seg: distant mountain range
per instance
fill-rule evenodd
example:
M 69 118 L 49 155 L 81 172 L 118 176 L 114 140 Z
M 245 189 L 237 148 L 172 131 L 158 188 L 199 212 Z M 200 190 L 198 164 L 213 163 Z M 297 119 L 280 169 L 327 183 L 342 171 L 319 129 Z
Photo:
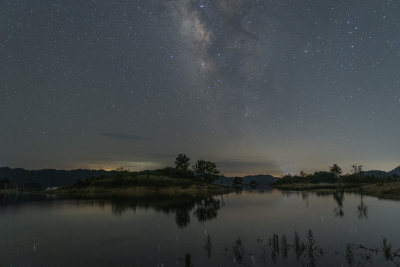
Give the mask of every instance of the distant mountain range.
M 392 176 L 400 176 L 400 166 L 391 171 L 387 172 L 379 170 L 362 171 L 364 175 L 374 176 L 380 178 L 384 178 Z
M 79 169 L 75 170 L 58 170 L 54 169 L 32 170 L 27 170 L 20 168 L 0 167 L 0 179 L 8 178 L 12 185 L 29 184 L 38 183 L 46 187 L 62 186 L 74 184 L 79 179 L 83 179 L 91 177 L 98 177 L 104 175 L 111 175 L 112 171 Z M 249 185 L 253 180 L 259 185 L 270 185 L 278 179 L 270 175 L 255 175 L 249 176 L 241 177 L 243 185 Z M 229 186 L 233 185 L 233 181 L 234 177 L 227 177 L 223 176 L 215 182 L 218 184 Z
M 79 179 L 83 179 L 91 177 L 97 177 L 103 175 L 107 175 L 111 173 L 107 171 L 101 170 L 87 170 L 83 169 L 73 170 L 57 170 L 53 169 L 33 170 L 27 170 L 19 168 L 0 167 L 0 179 L 7 178 L 13 185 L 33 183 L 39 183 L 46 187 L 70 185 L 74 183 Z
M 390 174 L 399 175 L 400 175 L 400 166 L 394 169 L 395 170 L 390 171 Z
M 19 168 L 0 167 L 0 179 L 7 178 L 14 185 L 32 183 L 39 183 L 46 187 L 61 186 L 70 185 L 74 183 L 79 179 L 83 179 L 91 177 L 98 177 L 104 175 L 111 175 L 112 172 L 103 170 L 89 170 L 85 169 L 69 170 L 57 170 L 53 169 L 33 170 L 27 170 Z M 240 177 L 244 186 L 249 185 L 253 180 L 259 185 L 263 185 L 268 186 L 275 182 L 278 178 L 272 176 L 267 174 L 260 175 L 252 175 Z M 364 171 L 363 174 L 382 178 L 393 176 L 400 176 L 400 166 L 388 172 L 377 170 Z M 221 185 L 229 186 L 233 186 L 233 181 L 235 177 L 227 177 L 223 176 L 214 183 Z

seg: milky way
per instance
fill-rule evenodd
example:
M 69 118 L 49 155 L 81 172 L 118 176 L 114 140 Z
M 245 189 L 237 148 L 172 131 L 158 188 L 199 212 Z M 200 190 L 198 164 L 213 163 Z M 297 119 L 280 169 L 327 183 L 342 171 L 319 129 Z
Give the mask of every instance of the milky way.
M 391 169 L 399 164 L 400 146 L 398 139 L 400 132 L 400 1 L 327 1 L 273 0 L 267 1 L 211 0 L 131 1 L 126 0 L 70 1 L 40 0 L 2 1 L 0 5 L 0 86 L 0 165 L 30 168 L 112 168 L 123 166 L 133 169 L 154 168 L 173 164 L 176 153 L 186 153 L 193 159 L 204 158 L 213 160 L 225 174 L 270 173 L 275 174 L 323 169 L 335 162 L 347 170 L 352 163 L 362 164 L 368 169 Z

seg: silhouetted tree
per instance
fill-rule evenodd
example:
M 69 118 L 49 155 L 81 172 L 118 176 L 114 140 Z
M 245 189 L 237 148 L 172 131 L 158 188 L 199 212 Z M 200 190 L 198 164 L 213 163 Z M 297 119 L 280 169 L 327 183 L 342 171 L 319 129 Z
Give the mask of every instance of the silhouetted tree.
M 179 172 L 187 172 L 190 164 L 190 158 L 188 157 L 184 154 L 178 154 L 175 161 L 176 169 Z
M 195 173 L 198 176 L 202 179 L 206 181 L 211 183 L 212 182 L 219 178 L 218 177 L 219 172 L 216 167 L 216 164 L 210 161 L 200 160 L 198 160 L 195 166 L 193 166 Z
M 342 173 L 342 169 L 336 164 L 333 164 L 335 165 L 329 167 L 330 171 L 334 176 L 337 181 L 338 179 L 338 181 L 341 186 L 341 181 L 340 177 Z
M 306 177 L 307 175 L 307 173 L 306 172 L 302 170 L 301 172 L 300 170 L 299 176 L 302 177 Z
M 353 174 L 358 175 L 360 175 L 362 171 L 362 165 L 361 165 L 353 164 L 355 165 L 351 165 Z
M 330 166 L 330 169 L 329 167 L 331 174 L 332 172 L 335 176 L 335 178 L 336 178 L 342 174 L 342 169 L 336 164 L 332 165 L 334 166 Z

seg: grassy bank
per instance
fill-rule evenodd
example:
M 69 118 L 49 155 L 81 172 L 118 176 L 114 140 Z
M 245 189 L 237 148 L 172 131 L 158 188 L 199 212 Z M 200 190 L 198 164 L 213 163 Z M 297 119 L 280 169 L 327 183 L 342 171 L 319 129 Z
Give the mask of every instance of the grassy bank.
M 392 181 L 388 182 L 380 182 L 371 184 L 367 184 L 355 189 L 351 190 L 351 191 L 364 194 L 364 195 L 375 196 L 379 198 L 388 199 L 400 200 L 400 181 Z
M 0 190 L 0 194 L 13 194 L 19 192 L 16 188 L 11 188 L 9 189 L 2 189 Z
M 281 190 L 292 191 L 303 191 L 319 193 L 334 193 L 338 190 L 344 190 L 344 192 L 348 192 L 357 193 L 370 196 L 374 196 L 379 198 L 388 199 L 400 199 L 400 180 L 384 180 L 380 179 L 380 181 L 359 183 L 343 183 L 340 185 L 337 183 L 319 183 L 317 182 L 313 183 L 309 182 L 293 183 L 279 183 L 273 184 L 273 187 Z
M 232 191 L 232 189 L 210 184 L 196 178 L 174 177 L 168 176 L 159 172 L 117 172 L 113 175 L 96 178 L 91 178 L 83 180 L 79 180 L 76 184 L 56 190 L 55 192 L 62 195 L 65 194 L 80 196 L 107 196 L 111 197 L 120 196 L 126 197 L 131 196 L 161 195 L 168 196 L 173 196 L 186 195 L 194 196 L 226 193 Z
M 355 168 L 355 172 L 351 174 L 341 175 L 341 170 L 339 173 L 322 171 L 316 172 L 312 174 L 294 175 L 286 175 L 274 183 L 273 187 L 281 190 L 300 191 L 304 191 L 320 193 L 334 193 L 338 191 L 352 192 L 389 199 L 400 199 L 400 179 L 396 177 L 379 178 L 373 176 L 363 175 L 360 170 Z
M 347 190 L 354 190 L 363 186 L 371 184 L 372 183 L 354 183 L 356 182 L 348 183 L 342 183 L 340 184 L 336 182 L 306 182 L 284 183 L 279 183 L 279 181 L 271 185 L 275 188 L 283 190 L 289 190 L 310 191 L 325 190 L 329 191 L 330 190 L 336 190 L 340 188 Z

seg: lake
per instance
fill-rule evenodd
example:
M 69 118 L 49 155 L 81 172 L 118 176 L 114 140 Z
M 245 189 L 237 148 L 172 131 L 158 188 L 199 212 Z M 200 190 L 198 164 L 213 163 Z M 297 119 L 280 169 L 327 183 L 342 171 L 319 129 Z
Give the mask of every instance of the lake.
M 395 266 L 400 256 L 400 202 L 359 195 L 338 193 L 333 195 L 322 195 L 266 189 L 262 192 L 254 191 L 245 191 L 205 198 L 186 198 L 182 199 L 164 198 L 119 199 L 109 200 L 80 200 L 62 199 L 52 196 L 1 196 L 0 215 L 0 266 L 231 266 L 341 266 L 361 265 L 374 266 Z

